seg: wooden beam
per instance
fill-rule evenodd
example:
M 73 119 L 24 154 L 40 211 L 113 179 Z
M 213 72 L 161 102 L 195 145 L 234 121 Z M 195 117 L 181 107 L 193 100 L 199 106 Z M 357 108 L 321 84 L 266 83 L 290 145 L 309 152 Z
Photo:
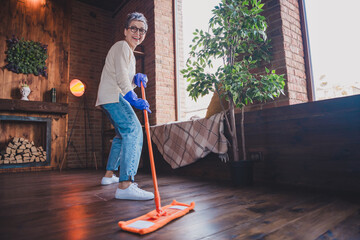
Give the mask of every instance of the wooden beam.
M 16 112 L 37 113 L 47 113 L 63 115 L 68 114 L 68 104 L 64 103 L 54 103 L 50 102 L 34 101 L 28 101 L 9 99 L 0 99 L 0 112 Z

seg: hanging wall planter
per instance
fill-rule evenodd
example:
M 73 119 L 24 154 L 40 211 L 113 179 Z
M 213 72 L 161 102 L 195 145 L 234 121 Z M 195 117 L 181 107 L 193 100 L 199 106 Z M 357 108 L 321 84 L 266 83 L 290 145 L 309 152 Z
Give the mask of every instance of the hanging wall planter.
M 44 45 L 38 42 L 21 40 L 13 36 L 12 38 L 7 40 L 7 44 L 8 48 L 6 52 L 7 56 L 6 60 L 7 64 L 5 68 L 18 74 L 20 73 L 25 74 L 33 74 L 36 76 L 43 75 L 41 76 L 47 77 L 46 66 L 45 62 L 48 57 L 47 52 L 47 45 Z

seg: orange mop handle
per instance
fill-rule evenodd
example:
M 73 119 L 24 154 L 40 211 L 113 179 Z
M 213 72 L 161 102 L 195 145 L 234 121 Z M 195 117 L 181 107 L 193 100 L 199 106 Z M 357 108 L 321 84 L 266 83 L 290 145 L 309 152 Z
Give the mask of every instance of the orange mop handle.
M 154 188 L 155 202 L 157 212 L 160 213 L 162 212 L 161 208 L 161 204 L 160 195 L 158 189 L 157 178 L 156 173 L 152 147 L 150 133 L 150 129 L 149 125 L 148 114 L 147 110 L 143 110 L 144 112 L 145 123 L 145 127 L 147 138 L 149 154 L 150 160 L 151 170 Z M 145 94 L 145 90 L 142 81 L 141 84 L 142 99 L 146 100 Z

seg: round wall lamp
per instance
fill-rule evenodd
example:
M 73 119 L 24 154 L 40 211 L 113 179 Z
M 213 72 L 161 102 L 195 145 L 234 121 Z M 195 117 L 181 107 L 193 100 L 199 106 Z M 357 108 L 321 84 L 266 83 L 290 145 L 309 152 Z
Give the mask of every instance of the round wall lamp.
M 70 90 L 73 95 L 77 97 L 81 97 L 84 94 L 85 90 L 85 86 L 83 82 L 81 80 L 77 79 L 73 79 L 70 83 Z

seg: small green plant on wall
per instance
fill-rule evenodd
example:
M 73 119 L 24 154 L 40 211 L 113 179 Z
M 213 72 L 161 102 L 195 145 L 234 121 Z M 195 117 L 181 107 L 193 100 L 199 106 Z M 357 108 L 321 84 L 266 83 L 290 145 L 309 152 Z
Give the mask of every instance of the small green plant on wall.
M 38 42 L 30 41 L 25 41 L 23 38 L 19 40 L 19 39 L 13 36 L 13 37 L 7 40 L 6 39 L 8 48 L 6 52 L 7 56 L 6 60 L 7 64 L 5 68 L 18 74 L 20 73 L 25 74 L 33 74 L 37 76 L 40 75 L 47 77 L 48 75 L 46 71 L 46 64 L 45 62 L 48 57 L 47 52 L 47 45 L 44 45 Z
M 22 81 L 21 79 L 21 83 L 19 87 L 21 88 L 22 87 L 29 87 L 28 82 L 27 81 L 23 79 Z

